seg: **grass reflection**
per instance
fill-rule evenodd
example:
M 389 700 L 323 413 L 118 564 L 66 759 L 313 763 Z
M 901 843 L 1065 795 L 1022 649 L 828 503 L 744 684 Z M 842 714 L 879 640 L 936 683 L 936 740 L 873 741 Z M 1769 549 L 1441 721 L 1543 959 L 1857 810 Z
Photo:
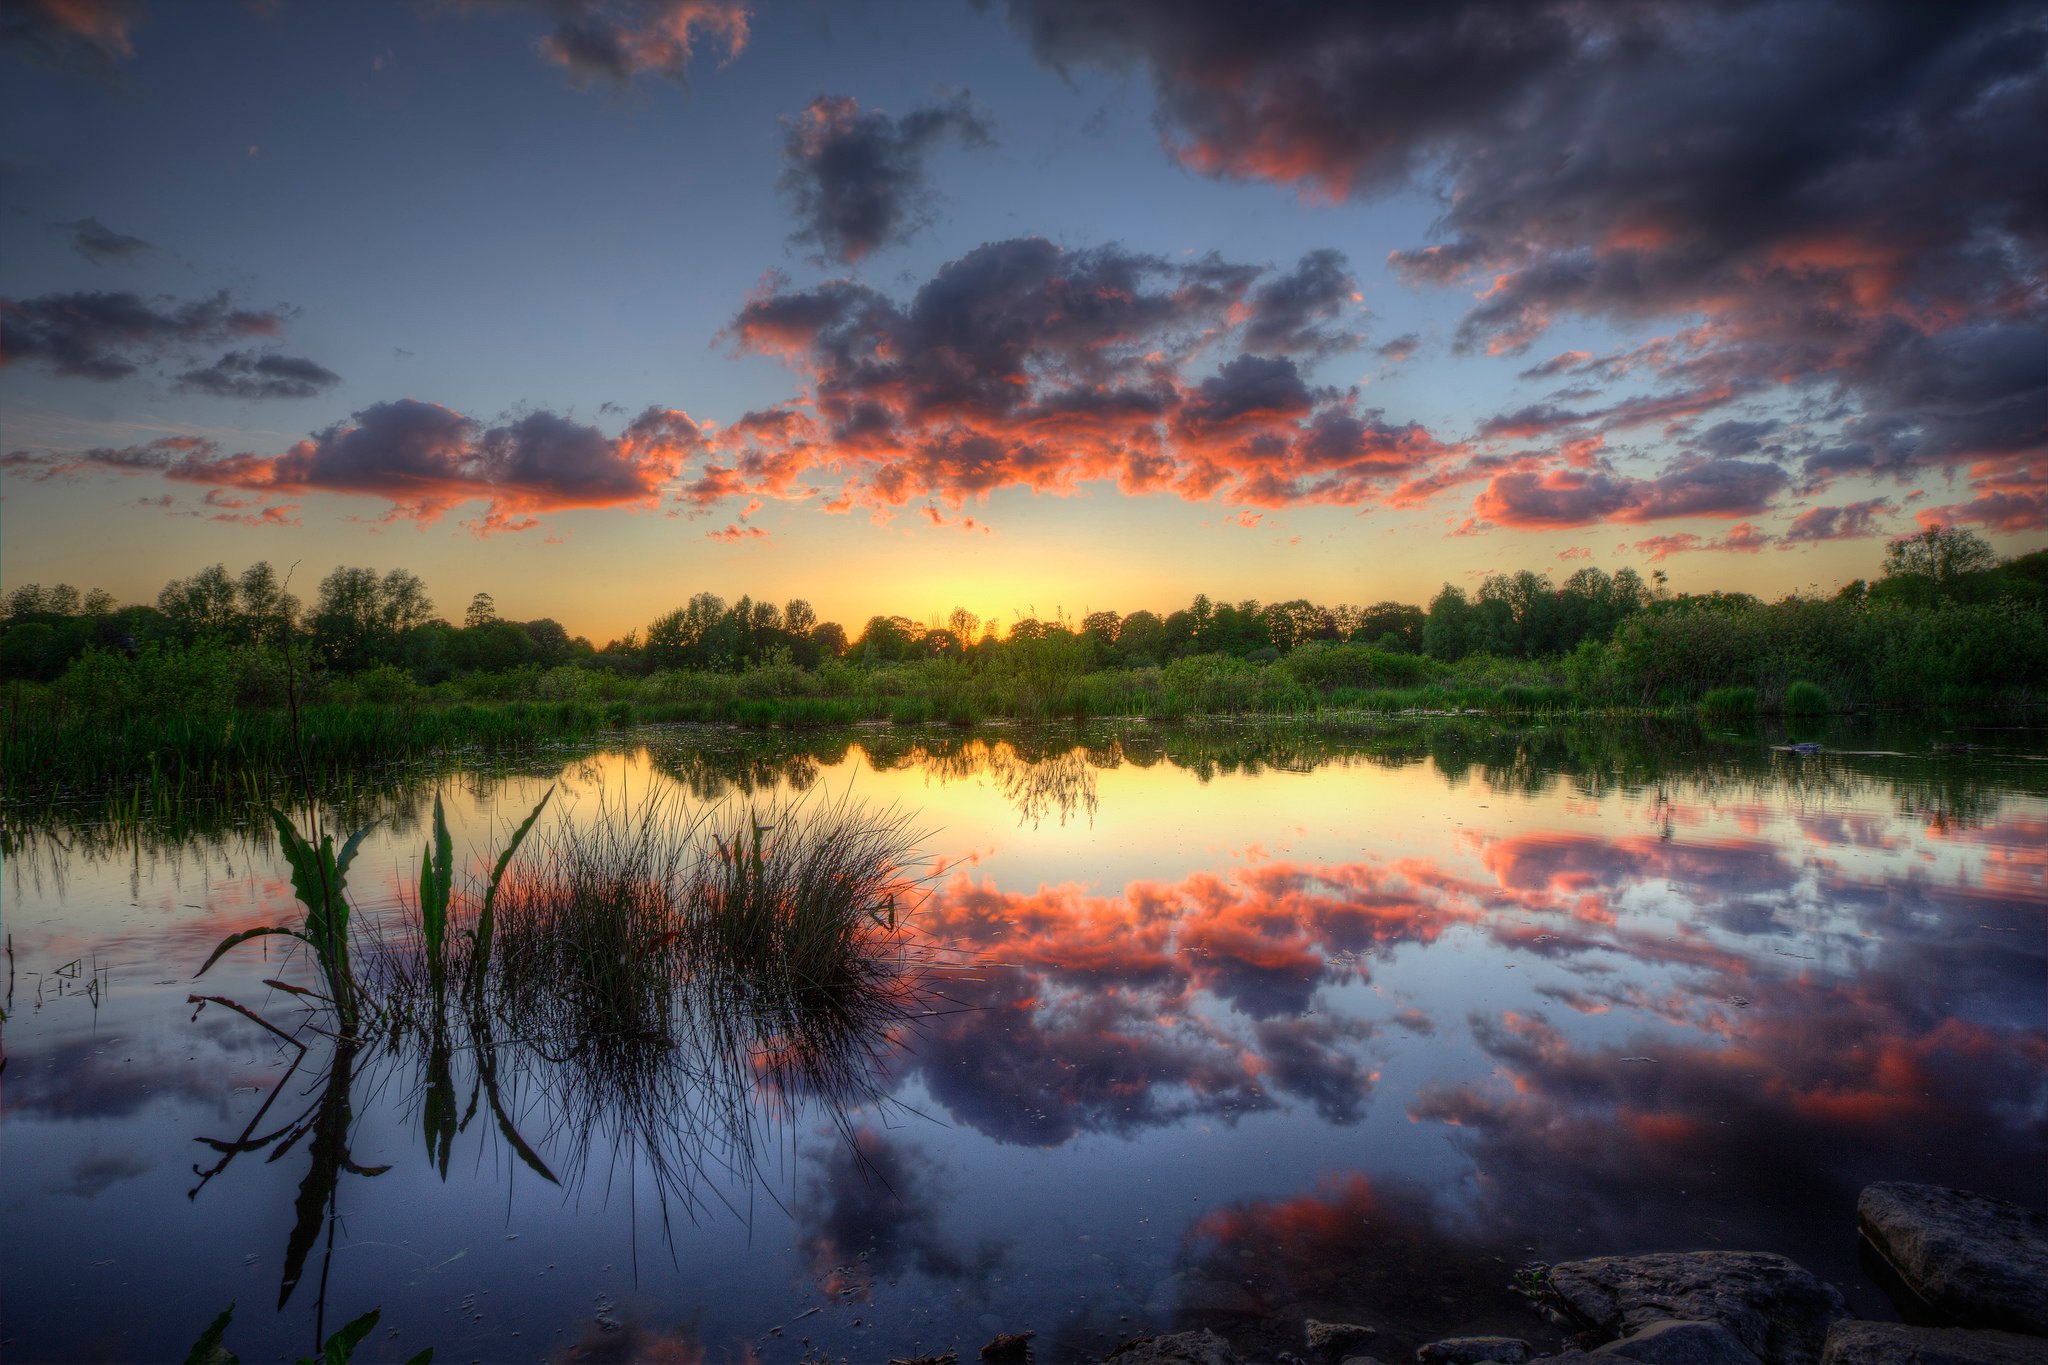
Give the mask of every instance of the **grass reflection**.
M 398 1099 L 422 1137 L 427 1162 L 445 1182 L 455 1148 L 475 1125 L 542 1181 L 566 1187 L 625 1168 L 636 1183 L 649 1178 L 664 1229 L 721 1206 L 743 1217 L 767 1156 L 806 1114 L 821 1113 L 852 1142 L 856 1112 L 887 1104 L 882 1079 L 903 1033 L 940 1008 L 948 955 L 918 937 L 913 921 L 924 890 L 914 834 L 902 813 L 822 798 L 705 807 L 671 791 L 629 805 L 606 800 L 586 819 L 564 819 L 512 857 L 515 835 L 486 884 L 454 888 L 445 825 L 437 816 L 413 911 L 395 931 L 354 930 L 351 1005 L 287 985 L 305 1010 L 280 1023 L 223 996 L 192 996 L 197 1007 L 224 1006 L 279 1036 L 291 1064 L 244 1130 L 233 1139 L 201 1138 L 221 1156 L 199 1175 L 193 1197 L 247 1153 L 275 1162 L 298 1150 L 306 1160 L 277 1303 L 289 1302 L 323 1233 L 331 1256 L 345 1175 L 381 1176 L 349 1155 L 359 1089 Z M 287 1092 L 313 1096 L 281 1124 L 270 1113 Z

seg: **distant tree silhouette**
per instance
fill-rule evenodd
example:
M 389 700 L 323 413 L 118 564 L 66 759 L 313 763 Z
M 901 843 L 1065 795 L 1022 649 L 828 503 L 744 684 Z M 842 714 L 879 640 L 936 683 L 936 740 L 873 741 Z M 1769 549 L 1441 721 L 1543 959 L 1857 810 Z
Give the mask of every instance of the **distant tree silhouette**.
M 1934 526 L 1913 535 L 1892 541 L 1887 547 L 1883 567 L 1885 578 L 1917 576 L 1929 579 L 1938 585 L 1946 585 L 1962 575 L 1985 572 L 1996 566 L 1998 557 L 1992 546 L 1981 536 L 1964 528 Z

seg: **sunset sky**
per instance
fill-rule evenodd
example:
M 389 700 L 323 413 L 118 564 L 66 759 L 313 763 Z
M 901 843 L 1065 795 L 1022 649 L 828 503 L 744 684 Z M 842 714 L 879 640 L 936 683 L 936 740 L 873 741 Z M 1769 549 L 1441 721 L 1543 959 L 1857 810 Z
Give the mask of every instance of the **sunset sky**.
M 602 643 L 698 593 L 808 598 L 827 619 L 1178 607 L 1192 597 L 1415 602 L 1498 569 L 1663 568 L 1676 589 L 1821 590 L 1875 572 L 1885 539 L 1933 522 L 1971 525 L 2008 554 L 2041 546 L 2048 519 L 2048 8 L 2038 3 L 1223 3 L 1219 0 L 758 0 L 417 0 L 413 3 L 0 0 L 0 564 L 6 584 L 66 581 L 138 601 L 204 564 L 296 563 L 301 596 L 337 564 L 412 568 L 451 618 L 481 589 L 512 619 L 550 616 Z

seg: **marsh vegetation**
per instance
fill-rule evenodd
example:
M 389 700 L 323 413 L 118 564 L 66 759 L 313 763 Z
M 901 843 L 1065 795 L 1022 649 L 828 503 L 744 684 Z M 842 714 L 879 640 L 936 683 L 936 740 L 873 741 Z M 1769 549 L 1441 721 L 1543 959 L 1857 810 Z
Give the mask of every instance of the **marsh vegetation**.
M 794 730 L 873 724 L 974 726 L 984 722 L 1124 717 L 1179 724 L 1223 716 L 1330 717 L 1479 712 L 1504 717 L 1584 714 L 1816 715 L 1853 708 L 2032 707 L 2048 674 L 2048 551 L 2000 563 L 1968 532 L 1938 532 L 1898 542 L 1877 581 L 1769 603 L 1741 593 L 1672 594 L 1632 573 L 1581 569 L 1561 585 L 1535 572 L 1490 577 L 1473 596 L 1448 586 L 1425 607 L 1386 602 L 1367 607 L 1196 600 L 1181 611 L 1015 619 L 1004 634 L 963 608 L 942 623 L 875 616 L 853 637 L 797 600 L 784 605 L 707 595 L 600 649 L 551 621 L 508 622 L 483 598 L 457 627 L 434 617 L 419 580 L 403 571 L 336 570 L 305 611 L 263 563 L 234 578 L 219 566 L 167 586 L 154 607 L 116 607 L 109 597 L 27 585 L 10 595 L 0 649 L 7 705 L 1 737 L 7 798 L 17 801 L 108 788 L 172 795 L 259 782 L 296 763 L 329 785 L 367 766 L 440 754 L 526 751 L 640 724 L 693 723 Z

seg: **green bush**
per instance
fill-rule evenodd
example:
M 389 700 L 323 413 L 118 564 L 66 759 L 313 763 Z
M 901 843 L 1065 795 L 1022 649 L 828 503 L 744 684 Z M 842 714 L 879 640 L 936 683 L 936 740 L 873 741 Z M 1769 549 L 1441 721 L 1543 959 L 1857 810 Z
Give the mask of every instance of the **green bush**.
M 1375 688 L 1411 686 L 1442 673 L 1442 666 L 1422 655 L 1391 652 L 1374 646 L 1317 641 L 1300 646 L 1282 660 L 1279 667 L 1300 686 L 1325 691 L 1337 688 Z
M 1710 690 L 1698 705 L 1702 715 L 1710 719 L 1732 721 L 1751 719 L 1755 715 L 1757 708 L 1757 692 L 1752 687 L 1726 687 Z
M 1783 703 L 1783 713 L 1789 716 L 1806 716 L 1825 715 L 1830 710 L 1826 691 L 1811 682 L 1796 681 L 1787 688 Z
M 935 718 L 936 709 L 930 699 L 915 697 L 898 697 L 891 702 L 888 713 L 890 721 L 897 725 L 915 725 L 929 722 Z
M 733 718 L 740 726 L 748 728 L 769 728 L 780 718 L 781 708 L 775 701 L 762 699 L 743 699 L 734 704 Z
M 1312 709 L 1313 698 L 1277 668 L 1265 668 L 1221 654 L 1204 654 L 1176 660 L 1161 671 L 1162 687 L 1170 706 L 1181 714 L 1275 712 Z
M 413 702 L 418 698 L 419 688 L 409 673 L 393 665 L 383 664 L 357 674 L 352 681 L 359 701 L 375 705 L 398 705 Z

